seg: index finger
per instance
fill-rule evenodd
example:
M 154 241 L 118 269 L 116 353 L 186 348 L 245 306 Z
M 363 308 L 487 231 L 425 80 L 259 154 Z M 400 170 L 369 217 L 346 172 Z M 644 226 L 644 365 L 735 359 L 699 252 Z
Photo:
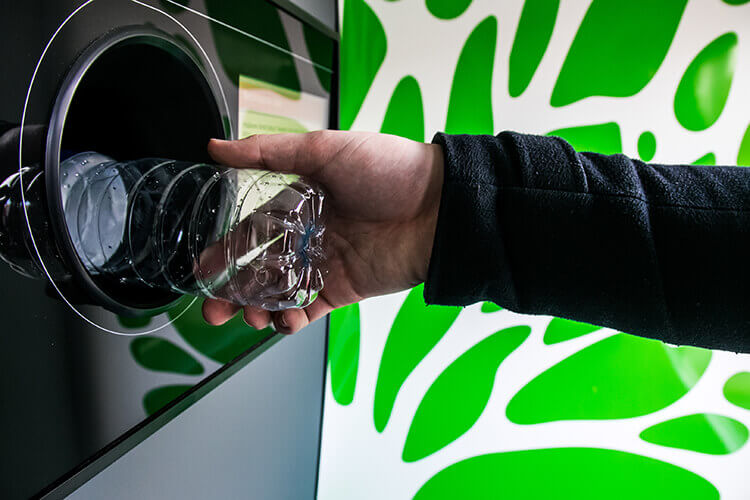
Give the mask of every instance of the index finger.
M 314 176 L 325 162 L 325 148 L 319 144 L 325 140 L 320 133 L 287 133 L 283 134 L 254 135 L 237 141 L 227 141 L 212 138 L 208 145 L 208 151 L 214 160 L 224 165 L 236 168 L 255 168 L 276 171 L 294 173 L 306 176 Z

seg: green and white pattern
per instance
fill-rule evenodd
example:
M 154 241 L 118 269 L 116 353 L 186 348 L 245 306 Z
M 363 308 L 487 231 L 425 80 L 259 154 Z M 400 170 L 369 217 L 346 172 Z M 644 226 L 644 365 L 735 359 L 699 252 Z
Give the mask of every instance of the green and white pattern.
M 421 288 L 367 301 L 335 313 L 332 318 L 319 487 L 319 499 L 441 498 L 608 499 L 656 498 L 749 499 L 750 356 L 672 346 L 602 328 L 549 317 L 519 315 L 485 302 L 462 309 L 424 306 Z M 579 149 L 624 154 L 660 163 L 750 164 L 750 2 L 734 0 L 565 0 L 343 0 L 341 67 L 341 127 L 386 132 L 426 141 L 438 130 L 454 133 L 495 133 L 505 129 L 562 136 Z

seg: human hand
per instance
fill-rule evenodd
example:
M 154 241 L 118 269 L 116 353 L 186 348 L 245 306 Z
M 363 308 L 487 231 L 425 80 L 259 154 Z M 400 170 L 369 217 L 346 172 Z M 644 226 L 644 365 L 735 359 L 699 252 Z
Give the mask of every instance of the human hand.
M 210 155 L 221 164 L 237 168 L 255 168 L 299 174 L 319 183 L 326 190 L 328 206 L 325 241 L 327 274 L 323 290 L 307 308 L 270 312 L 250 306 L 243 307 L 245 321 L 257 329 L 265 328 L 272 320 L 277 332 L 294 333 L 334 309 L 371 297 L 410 288 L 425 281 L 434 237 L 443 178 L 443 160 L 441 146 L 416 142 L 390 135 L 364 132 L 320 131 L 303 134 L 258 135 L 237 141 L 212 140 L 208 147 Z M 203 307 L 204 318 L 213 325 L 223 324 L 242 307 L 224 301 L 207 299 Z

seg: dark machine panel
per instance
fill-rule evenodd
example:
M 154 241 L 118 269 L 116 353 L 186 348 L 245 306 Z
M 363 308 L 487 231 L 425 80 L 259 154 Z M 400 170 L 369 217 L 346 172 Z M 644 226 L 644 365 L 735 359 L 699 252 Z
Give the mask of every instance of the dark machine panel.
M 0 4 L 0 47 L 3 75 L 0 79 L 0 181 L 7 180 L 0 189 L 0 370 L 0 429 L 0 499 L 62 494 L 82 483 L 280 339 L 271 330 L 255 331 L 236 318 L 221 327 L 209 327 L 201 320 L 200 301 L 138 286 L 99 283 L 86 276 L 61 239 L 54 200 L 47 193 L 59 179 L 50 180 L 50 172 L 75 152 L 96 151 L 120 160 L 150 156 L 210 162 L 204 148 L 211 137 L 237 138 L 256 133 L 334 128 L 336 38 L 334 31 L 295 4 L 277 4 L 264 0 L 28 0 Z

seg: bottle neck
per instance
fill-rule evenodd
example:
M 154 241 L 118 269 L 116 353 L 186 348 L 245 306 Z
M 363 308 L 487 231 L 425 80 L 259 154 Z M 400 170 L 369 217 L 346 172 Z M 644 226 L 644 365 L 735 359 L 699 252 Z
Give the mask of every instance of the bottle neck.
M 44 172 L 39 165 L 25 167 L 5 179 L 0 186 L 0 258 L 4 261 L 15 271 L 25 276 L 38 279 L 45 278 L 49 272 L 53 279 L 67 279 L 69 275 L 65 268 L 61 254 L 51 234 L 46 196 Z

